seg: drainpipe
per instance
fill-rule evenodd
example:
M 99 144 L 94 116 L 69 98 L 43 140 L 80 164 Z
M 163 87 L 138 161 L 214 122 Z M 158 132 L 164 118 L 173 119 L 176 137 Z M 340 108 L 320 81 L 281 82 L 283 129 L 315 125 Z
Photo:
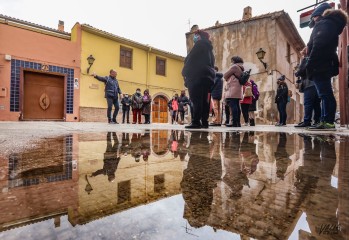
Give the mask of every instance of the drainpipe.
M 150 71 L 149 69 L 150 65 L 150 62 L 149 64 L 150 60 L 150 53 L 152 49 L 152 47 L 150 46 L 148 46 L 147 57 L 147 62 L 146 77 L 146 87 L 148 90 L 149 80 L 150 76 L 149 78 Z

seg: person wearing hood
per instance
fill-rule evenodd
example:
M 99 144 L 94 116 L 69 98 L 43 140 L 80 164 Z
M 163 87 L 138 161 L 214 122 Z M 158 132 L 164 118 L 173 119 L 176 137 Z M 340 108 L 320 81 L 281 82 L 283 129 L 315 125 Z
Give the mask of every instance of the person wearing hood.
M 232 64 L 229 70 L 224 74 L 224 78 L 226 82 L 226 84 L 224 90 L 224 95 L 231 109 L 232 109 L 233 121 L 231 125 L 229 124 L 225 126 L 229 127 L 241 127 L 240 119 L 241 113 L 240 105 L 240 101 L 243 97 L 243 88 L 239 81 L 238 76 L 239 78 L 244 70 L 243 64 L 243 60 L 241 57 L 237 56 L 233 56 L 231 59 Z
M 288 91 L 289 93 L 288 87 L 285 81 L 286 79 L 285 75 L 281 75 L 277 80 L 278 87 L 277 90 L 275 98 L 275 102 L 277 105 L 277 109 L 279 113 L 279 122 L 274 126 L 286 126 L 287 118 L 287 113 L 286 109 L 288 101 Z
M 144 115 L 145 119 L 144 125 L 145 124 L 150 124 L 151 105 L 152 99 L 149 93 L 149 91 L 147 88 L 145 91 L 144 89 L 144 94 L 142 98 L 143 107 L 142 108 L 142 114 Z
M 333 92 L 331 78 L 339 74 L 339 63 L 337 51 L 339 37 L 347 23 L 348 17 L 346 13 L 342 10 L 333 10 L 328 3 L 321 3 L 314 11 L 311 16 L 311 21 L 308 27 L 313 28 L 307 47 L 308 60 L 306 66 L 307 75 L 314 83 L 318 93 L 322 101 L 321 118 L 321 122 L 315 126 L 308 127 L 309 130 L 335 130 L 335 115 L 337 104 Z
M 209 106 L 209 100 L 208 95 L 215 76 L 214 66 L 215 60 L 213 53 L 213 49 L 209 34 L 207 32 L 200 30 L 196 30 L 193 37 L 194 45 L 190 52 L 188 54 L 184 61 L 184 66 L 182 70 L 182 75 L 184 78 L 185 85 L 188 89 L 190 98 L 193 105 L 193 116 L 191 124 L 184 128 L 193 129 L 208 128 Z
M 213 106 L 214 116 L 212 119 L 212 123 L 210 123 L 210 126 L 221 126 L 221 115 L 220 102 L 222 98 L 223 84 L 223 74 L 217 71 L 219 70 L 217 66 L 214 67 L 216 73 L 213 86 L 211 88 L 212 106 Z

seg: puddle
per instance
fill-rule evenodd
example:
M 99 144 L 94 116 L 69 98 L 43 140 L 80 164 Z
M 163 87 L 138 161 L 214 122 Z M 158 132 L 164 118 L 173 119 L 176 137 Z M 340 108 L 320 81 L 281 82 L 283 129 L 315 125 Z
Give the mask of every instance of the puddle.
M 152 130 L 140 133 L 116 132 L 74 134 L 58 138 L 38 140 L 31 149 L 11 154 L 7 159 L 0 159 L 0 207 L 0 239 L 264 239 L 349 239 L 348 227 L 349 223 L 349 138 L 324 135 L 310 135 L 279 133 L 247 132 L 231 132 L 227 133 L 169 130 Z

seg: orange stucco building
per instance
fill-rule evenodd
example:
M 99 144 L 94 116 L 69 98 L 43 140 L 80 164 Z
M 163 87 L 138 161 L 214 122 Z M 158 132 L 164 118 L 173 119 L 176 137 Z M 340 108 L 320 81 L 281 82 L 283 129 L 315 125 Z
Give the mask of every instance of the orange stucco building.
M 79 121 L 79 104 L 80 48 L 80 38 L 76 34 L 71 34 L 64 31 L 64 23 L 60 21 L 57 30 L 6 16 L 0 14 L 0 120 L 14 121 L 23 120 L 50 120 Z

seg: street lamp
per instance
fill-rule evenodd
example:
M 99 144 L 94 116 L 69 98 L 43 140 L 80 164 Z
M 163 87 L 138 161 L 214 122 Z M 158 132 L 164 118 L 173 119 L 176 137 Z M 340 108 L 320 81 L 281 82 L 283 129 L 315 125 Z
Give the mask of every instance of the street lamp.
M 266 71 L 267 68 L 267 62 L 266 64 L 263 60 L 266 53 L 261 47 L 256 53 L 257 57 L 263 65 Z
M 87 59 L 89 66 L 87 69 L 87 73 L 89 73 L 89 71 L 95 60 L 95 59 L 92 55 L 92 53 Z

